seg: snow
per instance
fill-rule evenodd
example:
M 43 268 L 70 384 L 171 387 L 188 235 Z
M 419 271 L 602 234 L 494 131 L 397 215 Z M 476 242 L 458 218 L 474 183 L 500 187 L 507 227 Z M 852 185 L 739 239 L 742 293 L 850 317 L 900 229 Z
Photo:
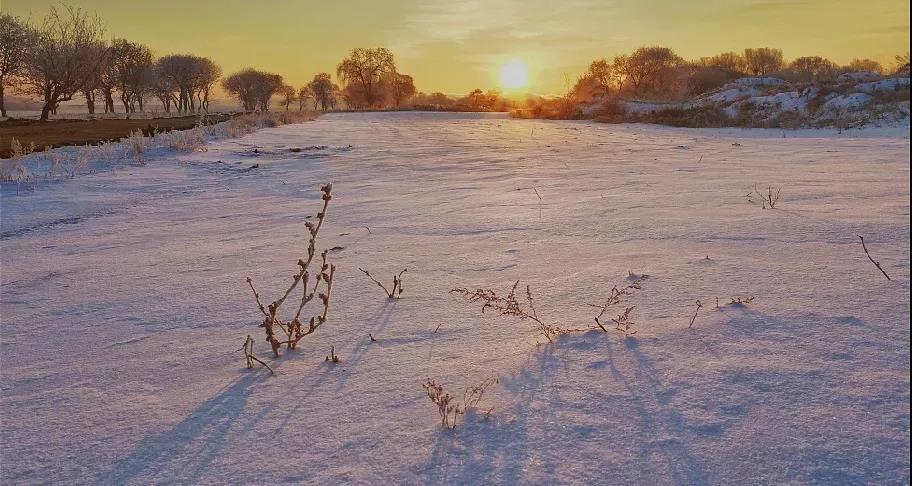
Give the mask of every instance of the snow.
M 26 189 L 9 183 L 0 186 L 0 355 L 1 365 L 0 481 L 5 484 L 531 483 L 699 484 L 704 483 L 909 483 L 909 354 L 910 200 L 908 127 L 845 131 L 705 130 L 563 121 L 514 120 L 491 114 L 382 113 L 326 115 L 311 123 L 288 125 L 210 144 L 206 153 L 163 153 L 143 167 L 124 167 Z M 268 299 L 281 289 L 306 248 L 304 217 L 318 210 L 318 186 L 333 180 L 335 193 L 319 243 L 338 267 L 329 322 L 274 364 L 279 374 L 243 369 L 242 341 L 252 333 L 261 359 L 269 357 L 244 278 L 252 276 Z M 629 271 L 651 276 L 630 299 L 637 335 L 593 332 L 563 336 L 548 346 L 527 323 L 480 313 L 480 307 L 448 292 L 455 287 L 508 289 L 517 278 L 531 285 L 539 315 L 566 327 L 587 327 L 612 286 L 624 284 Z M 429 376 L 456 393 L 493 375 L 501 378 L 482 403 L 496 408 L 489 419 L 471 415 L 454 430 L 444 430 L 420 385 Z M 356 269 L 360 266 L 386 279 L 406 267 L 404 298 L 392 303 Z M 754 187 L 783 186 L 777 210 L 763 209 L 744 198 Z M 865 235 L 869 250 L 894 280 L 888 282 L 866 258 L 855 234 Z M 749 305 L 714 307 L 734 295 L 756 296 Z M 704 303 L 692 330 L 686 327 L 698 298 Z M 323 361 L 332 345 L 343 360 L 334 366 Z
M 855 71 L 841 74 L 837 77 L 837 83 L 844 84 L 854 84 L 881 80 L 883 76 L 874 72 L 864 71 Z
M 731 84 L 742 86 L 776 86 L 788 84 L 785 80 L 774 77 L 746 77 L 734 80 Z
M 655 102 L 632 100 L 623 101 L 624 110 L 628 113 L 644 114 L 656 112 L 669 109 L 681 108 L 685 105 L 681 103 L 673 102 Z
M 707 97 L 707 100 L 714 103 L 731 103 L 747 97 L 756 96 L 760 95 L 762 92 L 754 86 L 738 86 L 733 88 L 726 88 Z
M 879 81 L 860 84 L 855 87 L 856 90 L 866 93 L 871 94 L 881 91 L 896 91 L 902 89 L 910 89 L 910 77 L 896 77 L 894 78 L 890 78 Z
M 813 89 L 806 89 L 800 92 L 796 91 L 783 92 L 767 95 L 750 97 L 746 101 L 754 104 L 758 109 L 773 112 L 786 112 L 790 111 L 797 112 L 805 112 L 809 101 L 816 95 L 817 90 Z
M 872 96 L 866 93 L 859 93 L 851 93 L 829 97 L 823 105 L 824 110 L 855 109 L 859 109 L 870 103 L 873 98 Z

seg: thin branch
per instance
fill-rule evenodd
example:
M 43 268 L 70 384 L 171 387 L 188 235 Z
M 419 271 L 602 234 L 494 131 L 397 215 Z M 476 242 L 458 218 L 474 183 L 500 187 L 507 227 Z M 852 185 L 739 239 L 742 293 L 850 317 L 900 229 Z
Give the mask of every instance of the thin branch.
M 864 251 L 868 258 L 885 277 L 888 281 L 892 281 L 891 277 L 884 271 L 879 262 L 873 259 L 868 250 L 866 246 L 864 238 L 860 235 L 855 234 L 860 240 Z
M 702 303 L 699 299 L 696 302 L 696 308 L 694 313 L 690 320 L 690 322 L 688 328 L 692 328 L 693 325 L 697 317 L 699 311 L 702 307 Z

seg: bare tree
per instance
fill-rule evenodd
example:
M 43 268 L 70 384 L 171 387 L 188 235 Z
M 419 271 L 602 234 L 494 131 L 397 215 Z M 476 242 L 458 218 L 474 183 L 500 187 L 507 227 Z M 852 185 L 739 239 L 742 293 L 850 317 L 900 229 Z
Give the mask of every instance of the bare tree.
M 5 13 L 0 13 L 0 116 L 7 117 L 4 99 L 6 86 L 12 82 L 13 78 L 24 74 L 29 49 L 32 44 L 33 34 L 29 26 L 16 17 Z
M 101 60 L 95 53 L 98 46 L 102 44 L 105 30 L 98 16 L 91 16 L 81 9 L 69 7 L 65 7 L 61 10 L 52 6 L 41 24 L 37 27 L 34 42 L 26 63 L 25 84 L 28 93 L 41 97 L 44 103 L 41 113 L 41 120 L 47 120 L 51 112 L 56 110 L 59 103 L 71 100 L 75 94 L 84 89 L 96 74 Z
M 417 92 L 413 79 L 411 76 L 398 73 L 393 73 L 389 76 L 388 83 L 391 98 L 396 108 L 415 95 Z
M 795 81 L 805 81 L 803 82 L 830 80 L 834 79 L 837 75 L 840 67 L 835 63 L 819 56 L 808 56 L 794 59 L 788 66 L 785 71 L 786 77 L 790 78 Z
M 85 99 L 87 108 L 89 114 L 95 114 L 95 97 L 98 91 L 102 89 L 104 74 L 111 60 L 111 47 L 103 43 L 99 43 L 86 51 L 84 62 L 97 68 L 90 73 L 81 89 L 82 94 Z
M 193 84 L 193 89 L 196 95 L 199 110 L 209 112 L 209 107 L 211 90 L 221 77 L 222 73 L 221 67 L 209 58 L 203 57 L 195 57 L 194 62 L 195 66 Z
M 764 47 L 760 48 L 749 48 L 744 50 L 744 56 L 747 70 L 751 75 L 758 76 L 765 76 L 781 70 L 784 64 L 782 50 L 773 48 Z
M 884 74 L 884 67 L 877 61 L 869 59 L 853 59 L 846 67 L 851 71 L 871 72 L 879 74 Z
M 744 56 L 735 52 L 726 52 L 713 56 L 700 58 L 695 64 L 702 67 L 708 67 L 721 69 L 732 72 L 742 74 L 747 74 L 747 64 Z
M 393 54 L 387 48 L 375 48 L 371 49 L 355 48 L 337 67 L 337 74 L 339 78 L 346 86 L 346 91 L 351 95 L 362 95 L 367 107 L 375 107 L 380 100 L 378 87 L 381 83 L 381 79 L 388 74 L 396 71 Z
M 317 102 L 310 84 L 303 86 L 299 89 L 297 94 L 298 110 L 303 111 L 308 100 L 313 100 L 314 108 L 316 111 L 317 107 Z
M 176 108 L 177 104 L 177 86 L 169 76 L 165 74 L 162 68 L 161 63 L 157 62 L 152 69 L 150 90 L 161 103 L 164 111 L 170 113 L 172 105 Z
M 895 61 L 893 69 L 893 74 L 904 74 L 908 76 L 910 72 L 910 53 L 908 50 L 905 54 L 897 55 L 894 59 Z
M 330 73 L 318 73 L 308 85 L 314 99 L 314 106 L 316 110 L 318 103 L 324 111 L 325 111 L 334 104 L 333 100 L 335 87 L 332 82 Z
M 112 74 L 114 86 L 120 93 L 122 103 L 126 112 L 130 113 L 144 110 L 144 97 L 150 91 L 154 92 L 153 85 L 153 54 L 147 46 L 122 39 L 116 39 L 112 44 Z
M 285 109 L 285 111 L 288 111 L 290 107 L 296 100 L 297 92 L 295 88 L 289 85 L 284 85 L 279 88 L 279 93 L 282 97 L 281 104 Z
M 626 80 L 630 85 L 634 94 L 639 94 L 643 88 L 647 87 L 653 90 L 660 90 L 667 82 L 667 74 L 684 63 L 683 59 L 676 55 L 670 48 L 660 47 L 641 47 L 628 56 L 620 56 L 615 58 L 613 68 L 624 73 Z
M 616 78 L 612 64 L 606 59 L 602 58 L 591 62 L 584 76 L 592 80 L 598 89 L 605 95 L 609 94 L 613 84 L 615 84 Z
M 191 55 L 169 55 L 158 60 L 157 65 L 158 76 L 163 78 L 164 85 L 176 88 L 176 97 L 175 104 L 178 112 L 192 112 L 208 110 L 209 97 L 211 89 L 221 76 L 221 68 L 208 58 Z
M 226 91 L 238 99 L 246 111 L 252 111 L 257 110 L 268 111 L 270 98 L 284 85 L 281 75 L 263 72 L 249 68 L 231 75 L 222 80 L 222 85 Z

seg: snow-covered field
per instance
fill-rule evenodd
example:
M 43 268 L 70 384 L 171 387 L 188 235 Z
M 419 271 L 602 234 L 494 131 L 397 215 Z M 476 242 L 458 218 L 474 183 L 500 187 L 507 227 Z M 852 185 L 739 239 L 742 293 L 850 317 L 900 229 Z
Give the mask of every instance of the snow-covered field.
M 2 187 L 0 474 L 1 483 L 118 484 L 433 483 L 712 484 L 909 484 L 910 401 L 910 148 L 907 128 L 864 132 L 703 130 L 508 119 L 500 115 L 389 113 L 331 115 L 211 144 L 207 152 L 153 159 L 144 167 L 121 168 L 22 190 L 9 183 Z M 255 337 L 260 358 L 270 357 L 245 278 L 252 275 L 268 301 L 287 283 L 306 247 L 305 216 L 318 211 L 320 183 L 334 181 L 334 197 L 319 241 L 337 267 L 329 322 L 274 364 L 277 377 L 262 367 L 247 371 L 240 348 L 248 332 Z M 532 287 L 539 316 L 562 327 L 588 327 L 613 286 L 626 284 L 628 271 L 651 276 L 631 298 L 636 334 L 589 332 L 564 336 L 547 345 L 528 322 L 486 313 L 449 291 L 456 287 L 508 289 L 517 278 Z M 430 376 L 456 393 L 493 375 L 500 378 L 482 403 L 496 408 L 488 420 L 471 414 L 454 430 L 445 430 L 420 384 Z M 391 302 L 357 267 L 386 279 L 406 267 L 404 298 Z M 777 210 L 762 209 L 744 196 L 755 187 L 783 186 Z M 872 255 L 894 280 L 888 282 L 867 259 L 855 234 L 864 235 Z M 714 307 L 735 295 L 756 297 L 749 305 Z M 343 360 L 336 365 L 323 361 L 333 345 Z M 698 298 L 703 304 L 692 329 L 687 328 Z

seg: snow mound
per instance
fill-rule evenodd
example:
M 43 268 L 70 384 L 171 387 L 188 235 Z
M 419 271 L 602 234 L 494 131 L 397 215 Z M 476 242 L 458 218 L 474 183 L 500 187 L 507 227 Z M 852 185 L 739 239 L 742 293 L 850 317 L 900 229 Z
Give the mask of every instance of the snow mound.
M 823 105 L 823 110 L 855 110 L 860 109 L 870 103 L 873 98 L 870 94 L 855 92 L 847 94 L 829 97 Z
M 897 77 L 895 78 L 889 78 L 874 82 L 863 83 L 856 86 L 856 90 L 870 94 L 887 91 L 896 91 L 902 89 L 910 89 L 910 77 Z
M 854 72 L 850 72 L 841 74 L 837 77 L 837 83 L 844 84 L 852 84 L 877 81 L 881 80 L 883 76 L 874 72 L 862 71 L 858 71 Z
M 747 77 L 734 80 L 731 84 L 742 86 L 777 86 L 786 85 L 789 83 L 782 79 L 774 77 Z

